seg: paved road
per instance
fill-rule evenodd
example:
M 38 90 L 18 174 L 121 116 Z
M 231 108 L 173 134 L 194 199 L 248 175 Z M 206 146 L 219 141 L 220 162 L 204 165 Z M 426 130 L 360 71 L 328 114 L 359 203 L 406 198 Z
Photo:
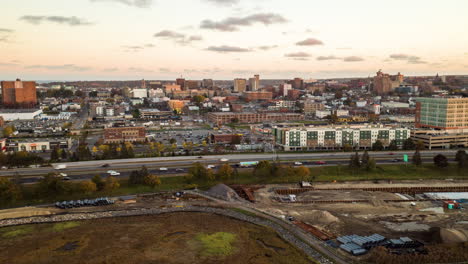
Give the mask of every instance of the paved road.
M 228 155 L 206 156 L 202 158 L 187 156 L 133 159 L 98 161 L 91 161 L 68 163 L 66 169 L 59 171 L 66 174 L 73 180 L 79 180 L 88 179 L 97 174 L 106 175 L 108 170 L 113 170 L 121 173 L 120 178 L 126 178 L 130 175 L 131 171 L 140 169 L 143 165 L 148 167 L 151 173 L 158 174 L 164 177 L 168 177 L 186 174 L 189 167 L 195 162 L 201 162 L 207 165 L 219 166 L 221 159 L 228 159 L 230 164 L 234 166 L 242 161 L 250 161 L 271 160 L 277 157 L 270 154 L 244 154 L 242 155 Z M 293 153 L 289 154 L 279 154 L 278 157 L 282 163 L 292 163 L 297 160 L 310 167 L 321 166 L 347 165 L 349 161 L 349 157 L 351 153 Z M 23 178 L 21 182 L 30 183 L 38 181 L 42 175 L 52 172 L 59 172 L 51 167 L 43 167 L 41 168 L 29 168 L 13 169 L 0 171 L 0 176 L 14 177 L 17 174 Z M 403 164 L 402 159 L 404 154 L 413 155 L 413 152 L 370 152 L 370 156 L 376 159 L 377 164 Z M 427 151 L 420 153 L 424 162 L 432 162 L 432 157 L 442 151 Z M 444 154 L 453 159 L 455 151 L 445 151 Z M 325 165 L 317 164 L 317 161 L 326 161 Z M 102 167 L 103 164 L 108 164 L 110 167 Z M 160 168 L 168 168 L 161 172 Z

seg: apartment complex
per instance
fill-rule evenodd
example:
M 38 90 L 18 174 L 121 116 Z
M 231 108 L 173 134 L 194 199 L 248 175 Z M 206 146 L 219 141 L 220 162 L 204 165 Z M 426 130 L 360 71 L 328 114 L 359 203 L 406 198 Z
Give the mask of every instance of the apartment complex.
M 304 120 L 304 115 L 296 113 L 259 113 L 243 112 L 239 113 L 229 112 L 214 112 L 207 115 L 209 121 L 219 126 L 220 125 L 236 122 L 241 123 L 255 123 L 272 122 L 295 121 Z
M 112 128 L 106 128 L 104 131 L 104 143 L 107 144 L 112 143 L 135 142 L 144 142 L 146 138 L 146 132 L 144 127 L 114 127 Z
M 3 105 L 8 107 L 13 106 L 19 106 L 29 108 L 35 107 L 37 103 L 36 90 L 36 83 L 33 81 L 26 81 L 24 82 L 19 79 L 15 81 L 1 81 L 3 101 L 2 99 Z
M 453 130 L 468 129 L 468 98 L 416 98 L 416 111 L 415 126 L 418 128 L 431 128 L 441 130 Z
M 406 128 L 400 128 L 378 125 L 372 126 L 353 126 L 331 127 L 330 126 L 316 127 L 274 128 L 273 133 L 276 144 L 286 151 L 306 150 L 329 149 L 339 149 L 346 145 L 362 149 L 369 149 L 378 140 L 382 142 L 384 146 L 388 146 L 394 139 L 398 145 L 402 145 L 404 141 L 410 137 L 410 130 Z
M 320 111 L 325 109 L 325 107 L 323 103 L 316 102 L 309 100 L 308 100 L 304 102 L 304 113 L 307 115 L 315 115 L 316 111 Z

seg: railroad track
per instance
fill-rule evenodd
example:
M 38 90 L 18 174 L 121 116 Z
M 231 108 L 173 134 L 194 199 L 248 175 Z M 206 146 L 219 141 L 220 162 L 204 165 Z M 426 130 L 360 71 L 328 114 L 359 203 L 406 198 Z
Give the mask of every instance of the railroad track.
M 357 188 L 307 188 L 285 189 L 276 189 L 274 193 L 281 195 L 300 194 L 305 192 L 314 191 L 357 191 L 380 192 L 389 192 L 393 193 L 414 194 L 430 192 L 468 192 L 468 186 L 452 186 L 450 187 L 391 187 Z

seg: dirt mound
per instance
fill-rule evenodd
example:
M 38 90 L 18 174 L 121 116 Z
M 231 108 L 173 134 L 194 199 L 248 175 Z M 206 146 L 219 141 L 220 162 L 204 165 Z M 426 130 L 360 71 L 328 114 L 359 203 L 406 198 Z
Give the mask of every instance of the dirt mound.
M 224 184 L 219 184 L 207 190 L 207 194 L 214 197 L 224 200 L 229 201 L 240 201 L 242 200 L 235 191 L 226 185 Z
M 435 236 L 440 243 L 456 243 L 467 242 L 468 240 L 468 230 L 459 229 L 455 229 L 439 228 L 438 233 L 437 230 Z

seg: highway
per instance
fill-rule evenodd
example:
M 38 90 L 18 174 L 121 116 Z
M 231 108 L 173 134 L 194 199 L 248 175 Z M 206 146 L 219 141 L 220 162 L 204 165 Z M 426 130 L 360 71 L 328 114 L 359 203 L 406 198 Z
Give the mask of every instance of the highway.
M 88 161 L 68 163 L 59 163 L 66 164 L 67 168 L 63 170 L 56 170 L 52 167 L 28 168 L 9 169 L 0 171 L 0 176 L 7 177 L 13 177 L 18 174 L 22 179 L 22 183 L 30 183 L 38 181 L 40 177 L 52 172 L 59 172 L 67 174 L 73 180 L 78 180 L 89 179 L 95 175 L 100 174 L 105 177 L 108 170 L 113 170 L 121 173 L 120 178 L 125 178 L 129 176 L 132 171 L 141 169 L 142 166 L 146 166 L 150 172 L 165 177 L 171 177 L 187 173 L 189 167 L 196 162 L 200 162 L 206 165 L 212 165 L 216 166 L 220 164 L 222 159 L 228 159 L 230 164 L 234 166 L 240 162 L 245 161 L 275 160 L 277 156 L 282 163 L 293 163 L 297 161 L 308 167 L 322 166 L 347 165 L 350 157 L 353 153 L 337 152 L 339 153 L 296 153 L 280 154 L 276 155 L 263 153 L 259 154 L 240 154 L 204 156 L 201 158 L 194 156 L 186 156 L 130 159 L 110 160 Z M 403 164 L 403 155 L 406 154 L 411 158 L 415 151 L 398 151 L 392 152 L 388 152 L 369 152 L 370 157 L 375 159 L 378 164 Z M 453 160 L 456 151 L 442 151 L 425 151 L 421 152 L 422 161 L 430 163 L 435 155 L 441 153 L 447 156 L 449 160 Z M 327 164 L 317 164 L 316 161 L 323 161 Z M 160 171 L 160 168 L 167 168 L 167 171 Z M 108 167 L 103 167 L 104 164 L 108 164 Z

